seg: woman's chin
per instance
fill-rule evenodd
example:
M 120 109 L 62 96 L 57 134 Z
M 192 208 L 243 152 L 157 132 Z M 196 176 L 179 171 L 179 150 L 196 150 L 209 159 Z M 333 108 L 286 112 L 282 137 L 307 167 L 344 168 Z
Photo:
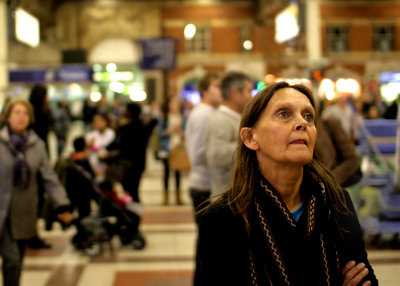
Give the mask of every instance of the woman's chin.
M 301 166 L 303 166 L 309 163 L 312 159 L 312 155 L 302 155 L 298 154 L 298 155 L 293 157 L 291 161 L 293 163 L 297 164 Z

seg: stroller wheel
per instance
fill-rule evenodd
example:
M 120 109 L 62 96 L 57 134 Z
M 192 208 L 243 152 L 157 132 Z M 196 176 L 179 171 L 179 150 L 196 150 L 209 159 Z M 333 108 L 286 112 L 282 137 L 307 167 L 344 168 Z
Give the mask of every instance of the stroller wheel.
M 84 250 L 84 249 L 92 247 L 92 243 L 87 240 L 88 239 L 83 237 L 78 235 L 73 236 L 73 238 L 71 240 L 72 245 L 78 250 Z
M 118 227 L 118 232 L 120 239 L 120 240 L 123 245 L 127 245 L 131 243 L 134 237 L 135 230 L 133 230 L 131 226 L 127 224 L 123 224 Z
M 132 241 L 132 245 L 134 249 L 139 250 L 143 249 L 145 247 L 146 243 L 144 236 L 140 233 L 135 234 Z
M 84 250 L 85 254 L 89 256 L 90 257 L 94 257 L 98 255 L 102 252 L 102 248 L 100 244 L 93 244 L 91 247 L 87 248 Z

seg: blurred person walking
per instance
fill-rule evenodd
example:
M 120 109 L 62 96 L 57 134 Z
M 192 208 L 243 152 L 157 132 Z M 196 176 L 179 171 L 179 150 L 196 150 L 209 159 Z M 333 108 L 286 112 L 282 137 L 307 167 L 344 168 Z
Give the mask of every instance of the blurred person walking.
M 4 111 L 4 122 L 6 126 L 0 130 L 0 179 L 2 183 L 0 189 L 0 252 L 3 262 L 3 285 L 12 286 L 18 286 L 22 269 L 23 258 L 27 240 L 37 235 L 36 223 L 38 208 L 38 174 L 42 179 L 42 183 L 45 190 L 52 202 L 59 219 L 66 224 L 71 222 L 72 216 L 69 210 L 70 203 L 65 192 L 49 162 L 44 142 L 38 136 L 31 128 L 34 122 L 34 114 L 31 104 L 25 99 L 14 99 L 9 102 Z
M 318 119 L 317 125 L 318 129 L 318 133 L 315 151 L 321 160 L 325 165 L 334 175 L 340 185 L 345 188 L 349 193 L 356 210 L 358 211 L 360 207 L 362 187 L 360 183 L 362 177 L 361 164 L 361 159 L 357 152 L 354 137 L 353 138 L 344 130 L 342 121 L 336 116 L 330 116 Z M 324 114 L 324 105 L 322 102 L 319 107 L 318 114 Z M 355 120 L 359 121 L 360 119 L 358 114 L 355 114 Z
M 211 191 L 211 176 L 207 165 L 206 152 L 206 129 L 211 116 L 222 102 L 222 97 L 220 85 L 221 82 L 220 75 L 210 72 L 205 75 L 199 80 L 198 87 L 201 97 L 201 101 L 189 114 L 186 125 L 185 132 L 186 144 L 191 166 L 191 170 L 189 174 L 189 186 L 195 214 L 199 210 L 210 197 Z
M 324 120 L 319 120 L 317 123 L 318 133 L 315 152 L 319 155 L 321 160 L 325 165 L 334 175 L 340 185 L 346 187 L 352 186 L 360 180 L 362 175 L 360 168 L 361 163 L 361 159 L 357 153 L 355 144 L 343 129 L 340 122 L 337 118 L 331 118 Z
M 30 93 L 29 100 L 33 108 L 34 112 L 35 120 L 32 126 L 32 128 L 39 137 L 41 139 L 45 142 L 47 152 L 49 152 L 48 139 L 48 134 L 52 127 L 53 123 L 53 119 L 48 99 L 47 88 L 45 85 L 39 84 L 35 84 L 32 88 Z
M 171 150 L 184 144 L 184 131 L 185 119 L 181 112 L 179 99 L 176 97 L 170 97 L 165 103 L 163 107 L 163 117 L 159 120 L 158 127 L 160 142 L 158 157 L 162 160 L 164 168 L 164 175 L 163 179 L 164 187 L 164 195 L 163 204 L 168 206 L 169 200 L 169 178 L 170 168 L 168 160 Z M 179 170 L 174 170 L 175 176 L 176 198 L 176 203 L 179 205 L 183 204 L 181 197 L 180 180 L 181 174 Z
M 115 131 L 111 128 L 109 126 L 110 121 L 108 115 L 105 113 L 96 113 L 93 117 L 93 130 L 86 134 L 85 139 L 89 154 L 89 160 L 93 169 L 95 173 L 97 182 L 101 182 L 105 179 L 106 165 L 105 163 L 101 161 L 101 157 L 106 157 L 106 149 L 115 139 Z
M 58 108 L 53 111 L 54 125 L 54 132 L 57 138 L 57 146 L 58 156 L 61 156 L 67 139 L 67 136 L 71 122 L 70 114 L 68 106 L 68 102 L 65 100 L 60 100 L 57 104 Z
M 32 129 L 39 137 L 45 144 L 45 149 L 48 155 L 50 151 L 48 141 L 48 136 L 50 131 L 53 126 L 53 119 L 48 99 L 48 95 L 47 86 L 40 84 L 35 84 L 32 88 L 29 97 L 29 101 L 32 105 L 35 119 L 32 125 Z M 46 199 L 45 192 L 41 176 L 38 176 L 38 212 L 37 216 L 41 217 L 43 213 L 47 213 L 46 204 Z M 27 245 L 31 248 L 49 248 L 52 246 L 42 239 L 38 237 L 34 237 L 29 240 Z
M 128 165 L 125 173 L 122 178 L 122 184 L 124 188 L 132 197 L 135 202 L 140 202 L 139 188 L 141 177 L 145 169 L 146 161 L 146 152 L 149 139 L 153 129 L 158 121 L 154 119 L 150 119 L 144 123 L 140 117 L 141 113 L 141 107 L 135 103 L 129 103 L 126 107 L 126 112 L 125 116 L 127 120 L 127 124 L 122 126 L 117 129 L 117 135 L 115 141 L 109 149 L 113 149 L 118 151 L 117 159 L 127 161 Z
M 358 117 L 356 113 L 352 108 L 348 102 L 349 98 L 350 98 L 350 94 L 341 92 L 338 92 L 336 101 L 331 105 L 330 105 L 324 109 L 321 116 L 323 120 L 334 117 L 338 119 L 341 123 L 343 129 L 353 141 L 354 143 L 358 142 L 359 133 L 359 129 L 358 124 L 359 124 Z
M 233 157 L 239 135 L 239 126 L 242 113 L 246 105 L 251 98 L 252 82 L 250 77 L 244 73 L 232 72 L 223 77 L 221 83 L 223 102 L 219 107 L 217 111 L 213 113 L 207 126 L 206 135 L 206 156 L 207 162 L 211 176 L 211 196 L 221 193 L 227 189 L 232 177 L 232 169 Z
M 74 139 L 73 143 L 74 151 L 71 155 L 65 169 L 65 180 L 64 184 L 71 202 L 72 207 L 78 209 L 78 219 L 82 219 L 90 215 L 91 211 L 91 201 L 94 191 L 93 187 L 95 180 L 95 175 L 90 163 L 86 150 L 86 145 L 84 137 L 81 136 Z M 75 164 L 83 169 L 73 167 Z
M 149 149 L 152 153 L 154 155 L 154 159 L 159 160 L 158 153 L 160 145 L 159 129 L 158 125 L 160 125 L 158 123 L 162 116 L 161 106 L 157 101 L 153 101 L 150 105 L 150 109 L 144 109 L 145 113 L 143 117 L 144 122 L 149 122 L 154 119 L 157 123 L 155 127 L 153 128 L 152 133 L 150 136 L 148 145 Z
M 97 104 L 96 103 L 91 101 L 90 97 L 89 97 L 87 98 L 86 98 L 83 104 L 82 113 L 82 119 L 84 124 L 84 128 L 85 132 L 89 132 L 92 128 L 93 119 L 94 115 L 98 112 Z

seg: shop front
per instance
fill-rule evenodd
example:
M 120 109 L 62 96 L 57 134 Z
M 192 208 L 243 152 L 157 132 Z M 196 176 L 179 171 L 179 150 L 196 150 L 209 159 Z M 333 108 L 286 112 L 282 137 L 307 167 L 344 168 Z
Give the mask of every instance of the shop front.
M 53 68 L 21 69 L 9 71 L 9 85 L 7 94 L 9 98 L 20 97 L 28 98 L 32 87 L 36 84 L 43 84 L 47 86 L 48 90 L 48 98 L 52 108 L 55 108 L 60 100 L 67 101 L 71 111 L 71 114 L 75 117 L 80 117 L 81 115 L 83 103 L 90 94 L 93 87 L 93 76 L 92 67 L 85 65 L 72 65 L 70 66 L 64 66 Z

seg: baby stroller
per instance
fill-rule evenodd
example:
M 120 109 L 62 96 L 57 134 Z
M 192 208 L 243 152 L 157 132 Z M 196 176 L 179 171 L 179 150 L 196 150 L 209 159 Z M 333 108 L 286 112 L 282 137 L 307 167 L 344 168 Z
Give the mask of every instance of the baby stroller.
M 107 180 L 101 184 L 97 185 L 90 173 L 77 163 L 70 161 L 67 167 L 65 185 L 72 204 L 78 210 L 79 216 L 74 221 L 77 230 L 77 234 L 72 239 L 72 244 L 78 249 L 82 250 L 87 254 L 92 256 L 99 254 L 102 250 L 102 244 L 106 242 L 110 243 L 111 239 L 116 235 L 118 235 L 122 244 L 127 245 L 131 243 L 134 249 L 143 249 L 145 246 L 145 240 L 143 236 L 139 231 L 139 225 L 143 210 L 141 205 L 131 201 L 127 202 L 123 205 L 116 200 L 111 194 L 113 193 L 113 183 Z M 90 205 L 92 200 L 96 202 L 98 209 L 95 216 L 91 216 L 91 209 Z

